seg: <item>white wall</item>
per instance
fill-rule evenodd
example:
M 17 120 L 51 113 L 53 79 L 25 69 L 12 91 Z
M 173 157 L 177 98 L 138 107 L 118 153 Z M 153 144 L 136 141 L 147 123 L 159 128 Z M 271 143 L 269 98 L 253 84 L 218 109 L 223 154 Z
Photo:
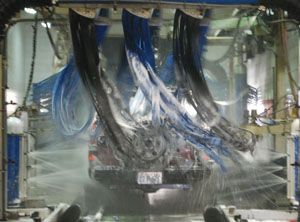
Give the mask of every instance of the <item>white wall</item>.
M 27 23 L 19 23 L 14 26 L 10 28 L 8 35 L 8 85 L 10 89 L 7 94 L 14 102 L 21 104 L 27 87 L 27 83 L 29 79 L 31 63 L 32 54 L 33 34 L 33 22 Z M 37 47 L 35 65 L 33 82 L 38 82 L 44 79 L 53 74 L 53 51 L 49 41 L 47 35 L 45 28 L 39 23 L 38 27 L 37 38 Z M 56 35 L 54 31 L 51 32 L 55 41 Z
M 268 51 L 263 52 L 265 53 L 255 55 L 255 57 L 247 61 L 247 73 L 248 71 L 247 80 L 248 84 L 260 90 L 262 100 L 268 100 L 273 99 L 273 69 L 275 66 L 275 55 L 270 50 Z

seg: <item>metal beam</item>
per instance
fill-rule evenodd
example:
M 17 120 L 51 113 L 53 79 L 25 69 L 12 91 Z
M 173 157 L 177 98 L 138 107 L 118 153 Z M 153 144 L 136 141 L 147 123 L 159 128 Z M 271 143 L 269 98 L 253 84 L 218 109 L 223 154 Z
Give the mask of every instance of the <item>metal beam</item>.
M 275 135 L 279 135 L 281 136 L 286 134 L 290 134 L 291 132 L 291 124 L 289 123 L 284 123 L 286 124 L 281 124 L 269 126 L 265 126 L 247 125 L 241 127 L 248 130 L 249 130 L 255 134 L 256 135 L 271 134 Z
M 5 61 L 5 57 L 2 52 L 6 50 L 4 48 L 5 46 L 4 41 L 0 41 L 0 127 L 1 125 L 0 132 L 0 174 L 1 172 L 0 181 L 0 219 L 1 221 L 5 220 L 6 198 L 6 180 L 5 163 L 6 146 L 6 116 L 5 95 L 5 91 L 6 79 L 4 75 L 6 67 Z
M 59 7 L 74 8 L 121 8 L 169 8 L 173 9 L 174 8 L 188 9 L 203 8 L 207 9 L 216 8 L 258 8 L 258 6 L 253 3 L 257 1 L 248 0 L 243 2 L 251 2 L 248 4 L 244 3 L 240 4 L 238 3 L 243 1 L 236 1 L 236 4 L 232 3 L 232 4 L 225 3 L 221 4 L 211 4 L 201 0 L 197 1 L 199 2 L 193 1 L 188 0 L 180 2 L 181 1 L 154 0 L 143 1 L 137 0 L 113 0 L 109 1 L 105 0 L 57 0 L 53 2 Z
M 278 104 L 275 106 L 275 110 L 284 110 L 285 106 L 286 84 L 286 75 L 287 77 L 286 68 L 286 61 L 285 59 L 283 42 L 284 23 L 279 23 L 277 27 L 278 32 L 279 34 L 275 36 L 275 41 L 276 59 L 275 63 L 276 67 L 275 80 L 275 91 L 274 104 Z M 281 135 L 276 135 L 275 138 L 275 147 L 276 151 L 282 152 L 286 152 L 286 137 Z M 285 110 L 281 112 L 277 112 L 274 117 L 277 119 L 285 119 L 287 118 Z M 279 11 L 281 12 L 278 12 L 278 19 L 282 19 L 283 17 L 283 11 Z

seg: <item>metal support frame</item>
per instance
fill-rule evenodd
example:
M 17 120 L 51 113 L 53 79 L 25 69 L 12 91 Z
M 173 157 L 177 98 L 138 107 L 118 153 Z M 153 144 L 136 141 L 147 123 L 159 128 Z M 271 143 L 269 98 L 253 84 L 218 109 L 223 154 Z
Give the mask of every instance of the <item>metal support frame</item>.
M 274 91 L 275 95 L 274 100 L 274 104 L 277 104 L 276 107 L 277 110 L 284 109 L 285 105 L 285 100 L 284 98 L 286 94 L 286 66 L 284 54 L 283 43 L 283 38 L 282 34 L 275 36 L 275 46 L 276 54 L 275 67 L 276 65 L 275 72 L 275 87 L 276 87 Z M 286 145 L 286 139 L 285 135 L 276 135 L 275 138 L 275 145 L 276 151 L 283 152 L 285 152 L 285 149 L 283 149 Z M 276 119 L 285 119 L 286 117 L 286 112 L 277 112 L 275 116 Z M 284 31 L 284 24 L 279 23 L 277 27 L 280 34 Z M 281 19 L 282 17 L 282 12 L 281 10 L 278 14 L 278 18 Z
M 283 109 L 285 106 L 285 100 L 281 98 L 286 95 L 286 83 L 285 85 L 286 79 L 286 66 L 284 53 L 282 36 L 281 34 L 275 37 L 276 51 L 276 80 L 275 78 L 276 84 L 276 95 L 275 100 L 278 104 L 277 105 L 277 109 Z M 283 112 L 279 112 L 277 113 L 276 114 L 276 118 L 279 119 L 285 119 L 287 113 Z M 279 32 L 280 33 L 284 32 L 284 24 L 280 23 L 277 28 L 278 28 Z M 282 15 L 280 15 L 284 12 L 280 12 L 278 17 L 280 18 L 278 19 L 282 19 Z
M 295 143 L 294 138 L 295 137 L 291 136 L 287 138 L 287 142 L 286 146 L 287 150 L 286 149 L 287 155 L 287 197 L 293 205 L 297 199 L 296 192 L 296 182 L 295 184 L 296 176 L 295 171 L 297 167 L 292 166 L 292 164 L 295 164 L 296 157 L 295 154 Z
M 4 53 L 2 53 L 6 51 L 5 46 L 6 48 L 5 41 L 0 41 L 0 127 L 0 174 L 1 172 L 0 181 L 0 220 L 5 220 L 6 198 L 6 162 L 5 162 L 7 142 L 6 133 L 6 116 L 5 95 L 6 77 L 5 75 L 7 67 L 6 66 L 6 59 Z
M 73 8 L 131 8 L 142 8 L 146 9 L 151 8 L 167 8 L 174 9 L 172 8 L 185 9 L 201 9 L 206 8 L 204 9 L 221 8 L 258 8 L 258 5 L 246 4 L 211 4 L 204 1 L 192 2 L 184 1 L 180 2 L 163 0 L 149 0 L 147 1 L 129 0 L 75 0 L 54 0 L 53 3 L 60 7 Z
M 31 136 L 30 134 L 26 134 L 21 136 L 20 156 L 19 171 L 19 197 L 21 201 L 25 201 L 27 197 L 27 164 L 27 156 L 28 148 Z

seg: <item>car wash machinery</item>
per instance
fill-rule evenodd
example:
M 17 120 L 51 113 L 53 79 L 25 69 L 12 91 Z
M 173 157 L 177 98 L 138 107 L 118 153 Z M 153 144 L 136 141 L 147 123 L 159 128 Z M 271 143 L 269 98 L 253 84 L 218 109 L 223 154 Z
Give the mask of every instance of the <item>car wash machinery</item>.
M 5 220 L 6 200 L 6 167 L 7 163 L 6 156 L 7 151 L 6 114 L 5 91 L 6 87 L 7 67 L 6 49 L 5 42 L 7 25 L 10 19 L 18 12 L 26 7 L 33 7 L 54 6 L 68 8 L 77 8 L 77 12 L 88 17 L 93 17 L 96 8 L 126 8 L 139 15 L 144 15 L 149 13 L 149 9 L 160 8 L 177 8 L 181 9 L 192 16 L 201 17 L 206 9 L 230 7 L 228 8 L 257 8 L 261 6 L 269 8 L 278 8 L 288 11 L 291 16 L 298 21 L 300 20 L 300 2 L 296 0 L 215 0 L 149 0 L 145 1 L 133 0 L 9 0 L 0 0 L 0 56 L 0 82 L 1 86 L 0 95 L 0 122 L 1 126 L 0 131 L 0 169 L 1 173 L 0 180 L 0 220 Z M 288 143 L 288 149 L 289 159 L 288 164 L 298 164 L 299 140 L 299 129 L 296 125 L 292 139 L 291 137 L 292 142 Z M 297 167 L 288 169 L 292 169 L 288 172 L 290 182 L 289 195 L 290 199 L 297 199 L 295 194 L 298 190 Z

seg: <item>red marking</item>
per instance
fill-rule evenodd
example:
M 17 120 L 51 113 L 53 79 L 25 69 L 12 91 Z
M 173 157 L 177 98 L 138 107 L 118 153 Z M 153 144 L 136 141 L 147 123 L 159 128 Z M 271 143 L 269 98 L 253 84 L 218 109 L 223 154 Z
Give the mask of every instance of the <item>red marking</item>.
M 204 159 L 209 160 L 210 158 L 210 157 L 206 155 L 205 157 L 204 155 Z
M 93 151 L 90 150 L 88 154 L 89 161 L 90 160 L 98 160 L 104 165 L 109 165 L 120 166 L 120 164 L 119 162 L 114 156 L 113 150 L 109 147 L 103 147 L 99 148 L 98 146 L 97 150 Z M 98 164 L 96 163 L 95 163 L 96 165 Z M 92 157 L 93 159 L 90 158 Z
M 191 147 L 185 146 L 187 147 L 183 147 L 179 149 L 179 152 L 182 157 L 188 160 L 194 160 L 193 149 L 192 151 Z

